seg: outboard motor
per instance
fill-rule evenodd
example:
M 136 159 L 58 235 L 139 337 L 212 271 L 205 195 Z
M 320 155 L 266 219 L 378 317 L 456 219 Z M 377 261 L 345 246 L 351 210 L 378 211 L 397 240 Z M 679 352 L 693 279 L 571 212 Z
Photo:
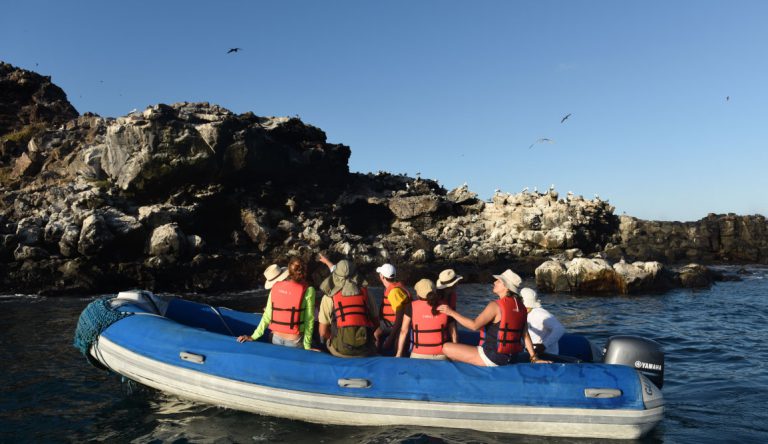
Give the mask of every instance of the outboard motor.
M 635 368 L 652 382 L 660 389 L 663 387 L 664 364 L 664 354 L 660 344 L 652 340 L 635 336 L 614 336 L 609 338 L 605 348 L 604 363 L 609 364 L 616 364 L 623 365 Z

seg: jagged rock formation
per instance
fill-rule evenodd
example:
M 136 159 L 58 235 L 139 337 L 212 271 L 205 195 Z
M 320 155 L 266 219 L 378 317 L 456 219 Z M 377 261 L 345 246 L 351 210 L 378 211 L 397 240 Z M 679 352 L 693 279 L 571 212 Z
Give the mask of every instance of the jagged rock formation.
M 32 136 L 46 128 L 59 125 L 78 116 L 78 112 L 67 100 L 66 95 L 62 89 L 52 83 L 50 77 L 45 77 L 33 72 L 19 69 L 0 61 L 0 164 L 6 163 L 12 158 L 19 155 Z
M 297 254 L 310 261 L 317 252 L 353 258 L 365 273 L 384 261 L 395 262 L 407 283 L 450 266 L 459 269 L 468 281 L 487 278 L 494 272 L 511 267 L 524 274 L 535 272 L 542 288 L 558 291 L 641 291 L 657 286 L 660 265 L 586 262 L 585 256 L 599 253 L 610 260 L 692 260 L 746 259 L 755 262 L 767 262 L 765 218 L 725 216 L 687 224 L 661 223 L 614 216 L 614 208 L 605 201 L 569 195 L 561 199 L 556 191 L 510 194 L 499 192 L 487 203 L 465 186 L 447 192 L 433 180 L 384 173 L 356 174 L 348 172 L 349 147 L 327 143 L 325 133 L 295 118 L 255 116 L 251 113 L 237 115 L 221 107 L 205 103 L 161 104 L 114 119 L 90 114 L 78 115 L 62 96 L 36 93 L 18 79 L 46 79 L 36 74 L 2 65 L 4 91 L 2 107 L 6 122 L 0 138 L 5 143 L 0 175 L 0 291 L 64 293 L 110 291 L 133 286 L 171 291 L 209 291 L 260 286 L 261 272 L 267 265 Z M 10 121 L 8 115 L 24 116 L 27 109 L 55 109 L 57 114 L 23 137 L 10 137 L 33 120 Z M 682 271 L 674 285 L 697 281 L 692 271 L 684 279 Z M 554 255 L 563 261 L 560 265 L 545 262 Z

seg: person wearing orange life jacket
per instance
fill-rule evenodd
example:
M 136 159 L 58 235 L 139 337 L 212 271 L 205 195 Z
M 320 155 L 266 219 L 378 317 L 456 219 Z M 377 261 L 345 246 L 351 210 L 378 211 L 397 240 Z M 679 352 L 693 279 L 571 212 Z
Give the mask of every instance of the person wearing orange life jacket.
M 457 275 L 453 269 L 445 269 L 439 275 L 436 284 L 437 292 L 442 300 L 454 310 L 456 310 L 457 298 L 456 286 L 463 277 L 459 275 Z M 449 321 L 454 325 L 452 329 L 452 342 L 456 343 L 458 342 L 457 329 L 455 328 L 455 320 L 451 317 Z
M 265 309 L 259 324 L 251 336 L 245 335 L 238 337 L 238 342 L 245 342 L 257 340 L 263 335 L 268 326 L 271 331 L 271 339 L 273 344 L 310 350 L 314 327 L 315 289 L 307 284 L 306 277 L 306 266 L 301 259 L 295 257 L 290 260 L 287 268 L 280 269 L 275 265 L 268 267 L 264 274 L 267 279 L 265 286 L 270 292 Z
M 510 270 L 506 270 L 500 275 L 494 275 L 493 293 L 499 296 L 497 300 L 491 301 L 479 315 L 473 320 L 466 317 L 452 309 L 446 304 L 439 306 L 437 310 L 452 317 L 464 327 L 474 331 L 481 330 L 482 341 L 480 345 L 476 347 L 464 344 L 447 343 L 443 345 L 443 352 L 450 360 L 491 367 L 509 364 L 515 355 L 524 349 L 520 340 L 524 340 L 525 348 L 529 353 L 531 362 L 550 362 L 540 360 L 534 351 L 526 323 L 527 313 L 523 303 L 519 296 L 519 289 L 522 279 L 516 274 Z
M 384 288 L 384 295 L 380 305 L 379 316 L 381 324 L 374 333 L 377 349 L 386 350 L 391 350 L 396 343 L 397 337 L 400 331 L 403 317 L 404 309 L 411 301 L 411 297 L 404 285 L 396 280 L 396 271 L 393 265 L 387 263 L 377 268 L 376 271 Z M 387 333 L 389 335 L 382 345 L 381 338 Z
M 403 357 L 406 340 L 410 329 L 413 347 L 409 357 L 419 359 L 426 359 L 443 360 L 447 359 L 442 350 L 444 342 L 449 342 L 451 337 L 455 337 L 455 323 L 450 322 L 450 318 L 443 313 L 438 312 L 436 308 L 442 302 L 434 284 L 430 279 L 423 279 L 416 283 L 415 288 L 418 299 L 405 307 L 401 329 L 398 342 L 396 357 Z
M 376 351 L 374 342 L 373 331 L 378 322 L 377 312 L 373 303 L 369 297 L 365 283 L 356 273 L 353 264 L 346 260 L 340 260 L 333 268 L 332 274 L 321 283 L 320 288 L 324 295 L 321 301 L 318 318 L 320 336 L 325 342 L 330 353 L 338 357 L 359 357 L 375 355 Z

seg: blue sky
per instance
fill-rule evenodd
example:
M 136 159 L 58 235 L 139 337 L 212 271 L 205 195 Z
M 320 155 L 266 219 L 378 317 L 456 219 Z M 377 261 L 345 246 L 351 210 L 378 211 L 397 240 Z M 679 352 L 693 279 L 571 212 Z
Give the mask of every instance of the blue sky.
M 511 192 L 555 185 L 559 191 L 609 199 L 617 211 L 646 219 L 694 221 L 709 213 L 768 214 L 768 2 L 760 1 L 315 1 L 194 1 L 72 2 L 29 0 L 4 3 L 0 17 L 0 60 L 53 77 L 79 111 L 114 117 L 158 103 L 207 100 L 239 113 L 251 111 L 259 115 L 295 115 L 327 132 L 329 142 L 351 146 L 351 171 L 404 173 L 436 179 L 448 190 L 464 183 L 487 199 L 495 189 Z M 554 139 L 554 143 L 529 146 L 540 137 Z M 239 53 L 226 54 L 229 47 L 242 47 Z

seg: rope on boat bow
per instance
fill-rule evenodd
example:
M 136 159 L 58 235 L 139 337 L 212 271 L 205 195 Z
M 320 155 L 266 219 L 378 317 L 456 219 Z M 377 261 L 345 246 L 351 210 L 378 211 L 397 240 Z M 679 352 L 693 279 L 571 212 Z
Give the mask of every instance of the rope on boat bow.
M 114 296 L 106 296 L 98 299 L 92 302 L 84 309 L 79 318 L 74 337 L 73 344 L 86 358 L 91 365 L 100 368 L 105 368 L 90 355 L 89 351 L 92 345 L 97 339 L 101 332 L 117 321 L 132 314 L 120 312 L 113 309 L 110 303 Z

